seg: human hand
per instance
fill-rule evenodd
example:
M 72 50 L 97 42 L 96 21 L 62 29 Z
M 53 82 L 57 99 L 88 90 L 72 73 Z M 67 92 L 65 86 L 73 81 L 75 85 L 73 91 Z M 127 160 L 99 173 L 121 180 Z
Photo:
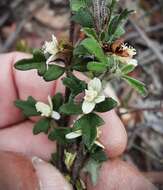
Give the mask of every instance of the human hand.
M 19 98 L 24 100 L 30 95 L 41 101 L 46 101 L 48 94 L 53 95 L 56 90 L 63 92 L 63 88 L 61 81 L 45 83 L 34 71 L 29 71 L 23 72 L 13 69 L 13 64 L 17 61 L 29 55 L 18 53 L 0 54 L 0 60 L 1 64 L 0 75 L 0 130 L 0 189 L 9 190 L 33 190 L 37 189 L 48 190 L 69 190 L 71 188 L 59 172 L 52 166 L 46 162 L 50 157 L 51 153 L 55 151 L 55 146 L 54 142 L 50 142 L 44 134 L 42 134 L 35 136 L 32 133 L 32 129 L 35 119 L 24 120 L 24 119 L 20 111 L 14 106 L 13 101 Z M 114 111 L 102 114 L 102 116 L 106 123 L 102 128 L 101 141 L 105 146 L 110 159 L 109 161 L 103 164 L 100 173 L 99 182 L 94 188 L 87 177 L 88 190 L 134 190 L 152 190 L 156 188 L 134 168 L 116 158 L 126 149 L 127 137 L 125 129 L 119 118 L 117 116 Z M 19 152 L 26 156 L 23 156 L 13 152 Z

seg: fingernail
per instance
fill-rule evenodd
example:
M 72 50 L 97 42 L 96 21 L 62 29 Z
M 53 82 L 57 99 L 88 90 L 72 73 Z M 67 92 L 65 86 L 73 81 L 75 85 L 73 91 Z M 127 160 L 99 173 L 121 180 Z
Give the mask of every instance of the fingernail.
M 55 167 L 43 160 L 37 157 L 34 157 L 31 159 L 34 167 L 35 168 L 39 183 L 39 186 L 40 190 L 50 189 L 65 190 L 72 190 L 72 189 L 70 185 L 65 179 L 62 175 Z
M 33 157 L 32 157 L 31 161 L 32 159 L 32 163 L 36 170 L 36 174 L 37 172 L 38 166 L 40 166 L 40 164 L 45 163 L 41 158 L 35 156 Z M 43 187 L 43 184 L 41 180 L 39 179 L 38 179 L 39 183 L 39 189 L 41 190 L 45 189 Z M 37 177 L 39 178 L 39 176 Z
M 41 163 L 45 163 L 44 162 L 41 158 L 35 156 L 33 157 L 32 158 L 32 162 L 34 166 L 35 166 Z

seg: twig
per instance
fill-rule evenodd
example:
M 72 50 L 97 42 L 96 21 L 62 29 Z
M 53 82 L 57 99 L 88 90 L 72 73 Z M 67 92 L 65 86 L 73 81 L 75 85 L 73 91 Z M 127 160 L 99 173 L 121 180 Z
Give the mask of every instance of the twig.
M 135 144 L 133 144 L 132 147 L 138 150 L 139 150 L 139 151 L 144 153 L 152 159 L 156 160 L 157 161 L 162 164 L 163 162 L 163 160 L 158 159 L 154 154 L 152 154 L 144 149 L 140 147 Z
M 163 24 L 162 23 L 154 26 L 149 27 L 146 29 L 145 30 L 146 33 L 149 33 L 157 31 L 163 29 Z M 131 40 L 131 39 L 139 37 L 139 34 L 138 33 L 134 31 L 135 32 L 132 32 L 128 33 L 124 36 L 125 40 Z
M 119 114 L 122 115 L 124 115 L 130 113 L 140 112 L 145 111 L 154 111 L 152 112 L 158 111 L 162 112 L 163 111 L 163 107 L 159 107 L 155 108 L 157 107 L 153 108 L 137 108 L 131 107 L 128 109 L 132 109 L 125 112 Z
M 36 12 L 37 11 L 43 6 L 43 3 L 36 5 L 33 9 L 28 12 L 27 13 L 22 20 L 17 26 L 16 31 L 14 32 L 10 35 L 2 48 L 1 53 L 2 51 L 2 53 L 7 51 L 11 48 L 13 44 L 17 39 L 27 21 L 29 21 L 33 16 Z
M 9 18 L 10 14 L 11 13 L 7 12 L 0 18 L 0 27 L 3 26 L 3 25 L 7 20 Z M 16 0 L 18 1 L 13 1 L 13 3 L 11 5 L 11 10 L 13 10 L 17 8 L 17 6 L 24 0 Z
M 142 40 L 143 38 L 149 48 L 153 51 L 161 63 L 163 64 L 163 54 L 162 54 L 159 46 L 158 46 L 154 43 L 153 42 L 151 39 L 149 39 L 145 32 L 131 19 L 129 19 L 131 23 L 142 38 Z
M 163 184 L 163 172 L 159 171 L 161 172 L 158 171 L 158 172 L 153 171 L 155 172 L 143 172 L 143 176 L 144 174 L 152 183 L 159 184 Z
M 11 48 L 13 44 L 17 39 L 19 35 L 22 30 L 28 19 L 26 18 L 24 18 L 17 26 L 16 31 L 9 36 L 9 37 L 3 46 L 1 50 L 2 53 L 7 51 Z
M 145 65 L 151 63 L 151 62 L 156 60 L 157 58 L 158 57 L 154 54 L 155 55 L 151 55 L 151 50 L 146 50 L 146 52 L 145 50 L 143 54 L 142 52 L 142 56 L 140 56 L 139 55 L 138 60 L 140 60 L 141 65 Z M 161 45 L 160 50 L 163 51 L 163 46 L 162 47 Z
M 61 145 L 63 144 L 57 143 L 58 160 L 58 168 L 62 173 L 64 170 L 64 164 L 65 166 L 64 159 L 64 152 L 65 146 Z M 69 122 L 70 118 L 70 117 L 63 114 L 61 118 L 60 127 L 68 127 Z M 75 25 L 73 21 L 71 21 L 70 28 L 70 32 L 69 39 L 71 44 L 72 44 L 73 46 L 74 36 Z M 70 89 L 66 87 L 65 90 L 65 98 L 64 102 L 67 103 L 69 101 L 70 93 L 71 93 Z M 67 68 L 68 68 L 70 64 L 71 64 L 71 58 L 65 62 L 66 69 Z M 68 69 L 66 71 L 66 75 L 68 78 L 69 74 L 69 73 Z
M 68 7 L 69 3 L 67 0 L 63 0 L 59 1 L 59 2 L 54 0 L 50 0 L 51 5 L 52 4 L 57 8 L 64 8 Z
M 84 149 L 84 145 L 82 141 L 81 140 L 79 147 L 77 155 L 72 167 L 72 183 L 74 187 L 75 190 L 75 185 L 78 178 L 79 177 L 81 168 L 82 168 L 85 161 L 87 157 L 87 153 Z

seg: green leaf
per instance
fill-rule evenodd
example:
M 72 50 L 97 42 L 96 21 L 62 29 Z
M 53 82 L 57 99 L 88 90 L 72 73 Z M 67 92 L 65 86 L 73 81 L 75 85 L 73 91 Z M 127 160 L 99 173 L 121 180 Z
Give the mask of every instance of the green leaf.
M 82 31 L 85 33 L 87 37 L 92 38 L 96 40 L 98 40 L 98 37 L 96 32 L 94 28 L 85 28 L 87 27 L 83 28 L 82 27 Z
M 34 49 L 33 52 L 33 56 L 36 61 L 41 61 L 39 62 L 43 61 L 46 61 L 46 59 L 41 49 Z
M 80 63 L 78 63 L 74 65 L 73 66 L 72 68 L 77 71 L 83 72 L 87 72 L 88 71 L 87 66 L 87 64 L 82 62 Z
M 96 128 L 104 124 L 104 123 L 103 119 L 96 114 L 94 113 L 90 113 L 86 115 L 84 115 L 78 120 L 74 123 L 74 128 L 77 129 L 81 129 L 82 131 L 83 136 L 82 134 L 82 136 L 84 144 L 86 145 L 89 150 L 90 150 L 94 143 L 95 139 L 97 135 L 97 130 Z
M 106 64 L 104 64 L 99 62 L 91 61 L 93 62 L 89 62 L 87 65 L 87 68 L 88 70 L 93 72 L 102 73 L 106 71 L 107 69 L 107 68 Z
M 43 118 L 39 120 L 34 126 L 33 130 L 33 134 L 37 135 L 38 134 L 42 132 L 46 134 L 47 134 L 50 128 L 50 119 L 48 118 Z
M 84 40 L 81 42 L 81 46 L 82 44 L 89 52 L 91 54 L 95 56 L 96 56 L 97 59 L 103 63 L 107 63 L 107 59 L 100 45 L 96 40 L 91 38 L 88 38 Z
M 114 10 L 116 6 L 117 2 L 117 0 L 112 0 L 110 1 L 111 0 L 108 1 L 109 5 L 109 8 L 112 10 Z
M 135 69 L 135 66 L 131 64 L 127 64 L 125 65 L 121 68 L 122 75 L 123 74 L 127 74 L 131 72 Z
M 132 87 L 137 91 L 143 96 L 146 96 L 148 93 L 144 83 L 141 82 L 133 78 L 126 75 L 123 75 L 122 78 L 123 79 Z
M 82 113 L 81 105 L 77 104 L 74 104 L 73 102 L 69 102 L 71 103 L 63 104 L 60 108 L 60 112 L 65 114 L 68 115 L 77 115 Z
M 60 93 L 55 94 L 52 98 L 53 108 L 54 111 L 59 111 L 60 106 L 63 104 L 63 95 Z
M 114 38 L 116 39 L 119 38 L 125 34 L 125 30 L 124 30 L 123 26 L 118 26 L 114 34 Z
M 98 179 L 101 166 L 101 163 L 98 162 L 93 159 L 90 159 L 85 166 L 83 170 L 85 172 L 89 173 L 92 183 L 94 186 L 97 184 Z
M 80 56 L 85 56 L 89 55 L 87 49 L 83 46 L 80 44 L 76 46 L 73 51 L 73 52 L 74 57 L 76 55 L 82 57 Z M 76 60 L 75 59 L 75 61 L 76 61 Z
M 87 85 L 86 85 L 85 81 L 83 81 L 79 79 L 73 75 L 69 77 L 65 77 L 62 82 L 63 82 L 64 85 L 70 89 L 74 96 L 75 95 L 76 95 L 82 92 L 86 89 Z
M 15 103 L 16 107 L 17 107 L 22 110 L 24 115 L 28 117 L 32 116 L 36 116 L 40 115 L 39 111 L 38 113 L 35 107 L 36 101 L 33 97 L 29 96 L 27 100 L 26 101 L 22 100 L 16 100 Z
M 117 36 L 116 32 L 125 19 L 129 16 L 129 13 L 130 15 L 133 11 L 130 10 L 130 12 L 128 9 L 124 9 L 120 14 L 113 17 L 109 25 L 108 30 L 108 38 L 109 38 L 108 40 L 116 34 Z
M 100 163 L 101 163 L 108 160 L 108 156 L 106 154 L 103 149 L 102 150 L 101 148 L 97 150 L 93 153 L 91 153 L 91 158 Z
M 37 49 L 35 49 L 33 53 L 33 58 L 25 59 L 23 59 L 15 63 L 14 67 L 19 70 L 26 71 L 26 70 L 37 69 L 39 74 L 42 75 L 45 73 L 46 69 L 46 59 L 44 55 L 41 50 Z
M 47 69 L 47 65 L 45 63 L 41 63 L 37 69 L 38 69 L 38 74 L 39 76 L 43 76 L 45 73 Z
M 65 70 L 66 69 L 62 67 L 57 65 L 49 65 L 49 67 L 45 74 L 44 74 L 43 78 L 47 81 L 51 81 L 56 80 L 61 76 L 62 76 Z
M 53 128 L 55 129 L 51 132 L 50 133 L 48 137 L 50 140 L 54 141 L 55 140 L 61 144 L 65 144 L 69 142 L 65 137 L 66 135 L 67 134 L 71 132 L 71 129 L 69 128 L 60 127 L 56 128 Z
M 26 71 L 26 70 L 37 69 L 39 68 L 40 62 L 36 62 L 36 59 L 35 61 L 32 57 L 31 59 L 23 59 L 15 63 L 14 67 L 19 70 Z
M 79 9 L 84 8 L 89 5 L 89 4 L 91 0 L 70 0 L 70 7 L 72 11 L 79 11 Z
M 106 112 L 111 110 L 118 105 L 117 104 L 117 103 L 114 99 L 110 98 L 106 98 L 103 102 L 96 104 L 95 111 L 100 112 Z
M 89 125 L 86 127 L 87 126 L 82 126 L 82 138 L 84 143 L 88 149 L 88 150 L 92 150 L 91 149 L 93 145 L 95 140 L 96 140 L 97 134 L 97 128 L 94 126 Z
M 79 24 L 83 27 L 87 27 L 92 28 L 94 24 L 93 23 L 93 16 L 92 18 L 90 11 L 89 13 L 89 9 L 84 8 L 80 8 L 80 10 L 79 10 L 72 16 L 72 20 Z
M 104 121 L 101 117 L 94 113 L 91 113 L 84 115 L 74 123 L 74 127 L 76 127 L 78 129 L 82 129 L 82 125 L 84 127 L 90 126 L 94 127 L 98 127 L 104 124 Z

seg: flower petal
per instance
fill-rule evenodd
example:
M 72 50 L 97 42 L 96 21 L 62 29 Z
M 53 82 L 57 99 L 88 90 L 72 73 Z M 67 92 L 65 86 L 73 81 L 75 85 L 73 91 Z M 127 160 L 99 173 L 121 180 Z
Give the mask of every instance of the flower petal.
M 92 102 L 84 101 L 82 105 L 82 107 L 83 113 L 87 114 L 91 112 L 92 112 L 92 111 L 95 107 L 95 102 Z
M 49 64 L 54 62 L 56 58 L 56 55 L 52 55 L 47 59 L 46 64 Z
M 40 112 L 42 116 L 49 117 L 51 114 L 51 110 L 50 106 L 42 102 L 37 102 L 35 105 L 37 112 Z
M 49 105 L 51 109 L 52 112 L 53 109 L 53 105 L 52 100 L 50 95 L 48 95 L 48 99 Z
M 80 130 L 79 130 L 66 134 L 65 138 L 66 136 L 66 139 L 72 139 L 82 136 L 82 131 Z
M 54 111 L 52 111 L 51 117 L 56 120 L 59 120 L 61 116 L 58 112 Z
M 92 89 L 98 92 L 100 92 L 102 88 L 102 84 L 100 80 L 101 79 L 99 79 L 95 77 L 95 78 L 88 83 L 88 91 L 89 89 L 92 90 Z
M 96 103 L 99 103 L 104 101 L 105 100 L 105 96 L 103 95 L 99 95 L 101 96 L 97 96 L 97 98 L 95 100 Z
M 130 59 L 128 62 L 128 64 L 134 65 L 136 67 L 138 65 L 138 61 L 135 59 Z
M 103 144 L 96 140 L 94 143 L 103 149 L 105 149 L 105 146 Z
M 55 45 L 58 46 L 58 41 L 55 35 L 52 35 L 52 40 Z

